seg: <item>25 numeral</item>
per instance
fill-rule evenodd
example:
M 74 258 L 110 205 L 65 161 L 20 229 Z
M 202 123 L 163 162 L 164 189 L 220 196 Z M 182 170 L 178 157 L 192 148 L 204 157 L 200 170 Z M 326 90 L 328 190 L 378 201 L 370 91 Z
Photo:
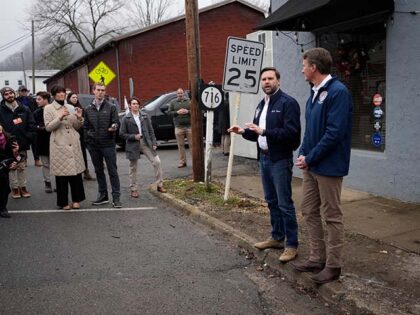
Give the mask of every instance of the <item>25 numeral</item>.
M 235 73 L 228 81 L 227 83 L 228 85 L 239 86 L 239 83 L 234 81 L 236 80 L 241 76 L 241 72 L 240 69 L 236 68 L 230 68 L 228 71 L 231 73 Z M 245 78 L 246 80 L 250 80 L 252 83 L 247 87 L 254 87 L 257 83 L 255 78 L 256 77 L 252 76 L 256 74 L 256 71 L 252 70 L 246 70 L 245 74 Z

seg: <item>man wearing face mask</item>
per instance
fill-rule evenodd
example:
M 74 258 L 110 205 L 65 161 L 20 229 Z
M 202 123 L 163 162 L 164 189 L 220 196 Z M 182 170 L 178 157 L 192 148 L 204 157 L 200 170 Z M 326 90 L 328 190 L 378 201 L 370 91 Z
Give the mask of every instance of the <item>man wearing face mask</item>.
M 26 151 L 30 149 L 30 144 L 34 139 L 36 132 L 36 126 L 32 112 L 26 107 L 19 103 L 16 99 L 15 91 L 9 87 L 5 87 L 0 90 L 3 99 L 0 105 L 0 123 L 6 132 L 16 137 L 17 142 L 19 146 L 19 154 L 26 157 Z M 32 197 L 27 188 L 26 163 L 20 163 L 16 170 L 11 170 L 9 174 L 11 187 L 12 187 L 12 198 L 17 199 L 22 197 L 27 198 Z

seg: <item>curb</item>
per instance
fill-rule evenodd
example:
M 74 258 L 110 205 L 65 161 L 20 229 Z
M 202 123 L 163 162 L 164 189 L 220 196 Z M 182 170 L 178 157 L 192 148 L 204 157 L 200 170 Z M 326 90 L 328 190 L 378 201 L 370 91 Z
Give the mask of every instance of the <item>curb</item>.
M 262 251 L 258 250 L 253 246 L 258 240 L 236 229 L 216 218 L 212 217 L 201 211 L 196 207 L 176 198 L 172 195 L 168 193 L 163 194 L 156 191 L 154 186 L 149 186 L 149 192 L 153 195 L 172 205 L 197 221 L 210 227 L 211 228 L 220 232 L 227 236 L 239 246 L 252 253 L 261 264 L 279 272 L 292 282 L 303 288 L 306 291 L 315 293 L 328 303 L 334 305 L 347 314 L 382 314 L 373 308 L 368 308 L 364 305 L 360 305 L 357 298 L 353 298 L 351 294 L 347 294 L 346 290 L 341 283 L 337 281 L 321 285 L 315 284 L 310 278 L 310 274 L 297 272 L 290 264 L 283 264 L 277 259 L 280 255 L 280 251 L 271 249 Z

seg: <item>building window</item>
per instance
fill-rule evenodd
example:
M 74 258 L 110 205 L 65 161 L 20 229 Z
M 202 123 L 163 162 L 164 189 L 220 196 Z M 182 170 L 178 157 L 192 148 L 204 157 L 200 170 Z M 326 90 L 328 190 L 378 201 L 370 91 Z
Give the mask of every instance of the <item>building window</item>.
M 264 44 L 265 47 L 266 45 L 266 35 L 265 33 L 262 33 L 258 34 L 258 41 Z
M 5 80 L 4 82 L 6 83 L 4 83 L 6 87 L 7 86 L 9 85 L 9 80 Z
M 354 107 L 353 111 L 352 148 L 383 152 L 385 149 L 385 129 L 386 97 L 385 93 L 386 81 L 386 50 L 385 31 L 383 24 L 371 26 L 345 33 L 329 33 L 317 34 L 318 45 L 330 51 L 333 57 L 333 73 L 348 87 L 352 94 Z
M 18 80 L 18 84 L 19 86 L 22 85 L 22 80 Z

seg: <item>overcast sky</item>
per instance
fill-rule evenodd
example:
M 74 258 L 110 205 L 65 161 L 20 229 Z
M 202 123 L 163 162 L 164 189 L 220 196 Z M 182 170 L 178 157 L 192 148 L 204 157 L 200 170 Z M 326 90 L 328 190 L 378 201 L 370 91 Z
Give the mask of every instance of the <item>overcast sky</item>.
M 27 31 L 24 26 L 26 16 L 25 11 L 27 11 L 35 0 L 1 0 L 1 10 L 2 14 L 0 18 L 0 62 L 4 60 L 8 56 L 21 50 L 23 46 L 31 41 L 29 28 Z M 185 0 L 175 0 L 177 4 L 173 9 L 174 16 L 178 14 L 185 4 Z M 210 5 L 215 1 L 213 0 L 198 0 L 199 8 Z M 30 25 L 26 26 L 30 28 Z M 19 41 L 15 43 L 16 40 Z

